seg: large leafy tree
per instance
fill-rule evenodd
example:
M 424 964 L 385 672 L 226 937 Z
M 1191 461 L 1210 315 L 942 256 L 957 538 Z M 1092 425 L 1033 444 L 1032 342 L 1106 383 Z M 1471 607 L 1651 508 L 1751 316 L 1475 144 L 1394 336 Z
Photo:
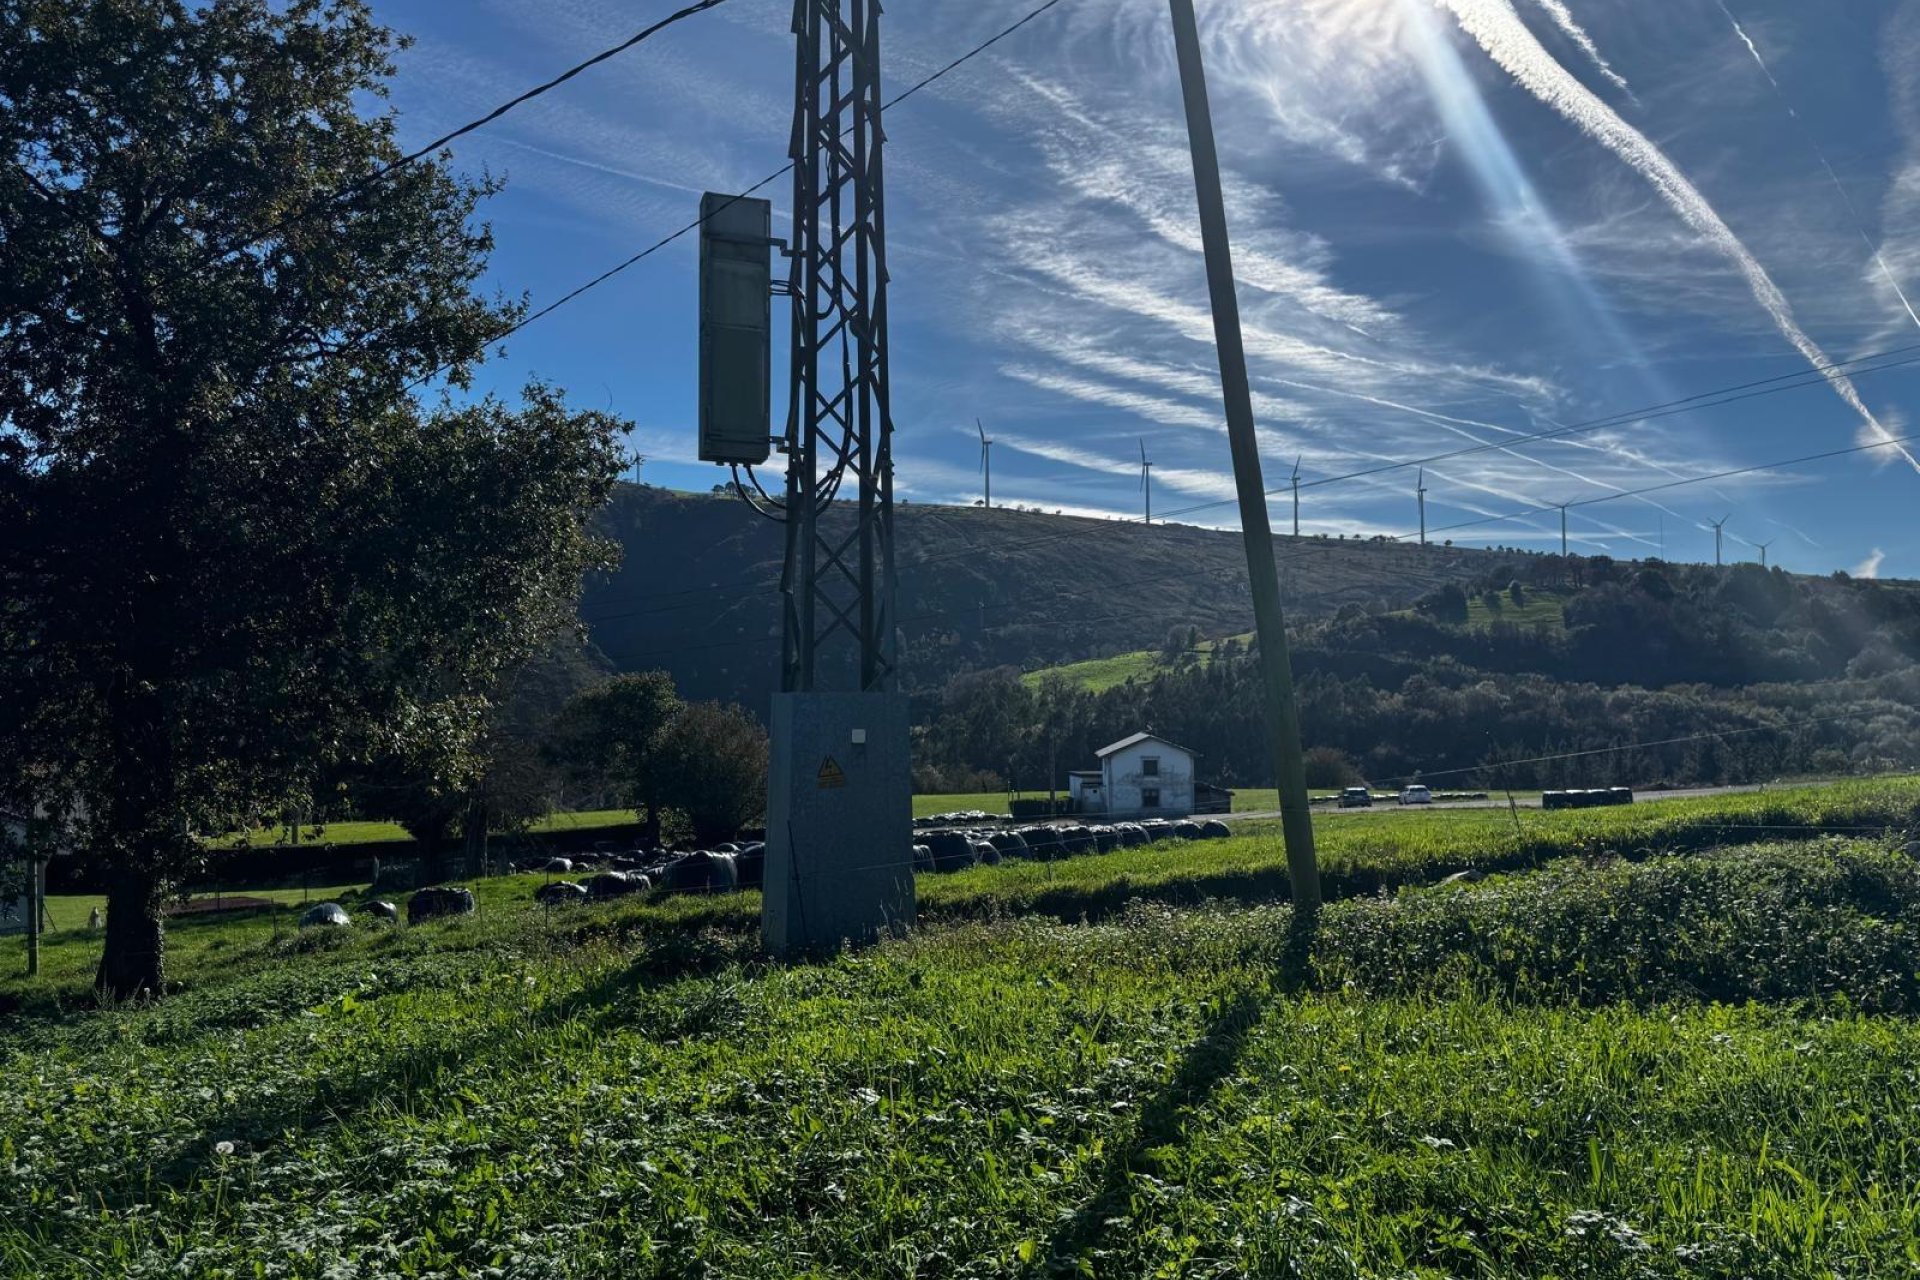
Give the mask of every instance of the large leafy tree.
M 458 386 L 516 310 L 474 295 L 492 242 L 471 215 L 491 186 L 460 180 L 440 161 L 382 170 L 400 156 L 391 115 L 356 109 L 379 96 L 397 41 L 355 0 L 0 0 L 0 561 L 0 797 L 70 812 L 108 884 L 108 928 L 98 985 L 121 997 L 163 988 L 162 900 L 200 854 L 199 838 L 269 811 L 351 759 L 410 758 L 453 771 L 486 718 L 489 692 L 570 614 L 582 573 L 609 553 L 587 528 L 621 467 L 611 419 L 570 412 L 550 388 L 530 387 L 523 405 L 420 406 L 410 388 L 442 368 Z
M 662 806 L 672 800 L 661 758 L 663 735 L 683 707 L 671 675 L 663 670 L 621 675 L 574 695 L 556 717 L 549 740 L 549 752 L 556 764 L 578 783 L 609 788 L 644 819 L 648 842 L 659 843 Z
M 699 842 L 710 843 L 730 839 L 747 825 L 764 819 L 769 752 L 767 733 L 754 718 L 737 705 L 695 701 L 684 706 L 662 733 L 659 746 L 659 770 L 672 806 L 683 814 Z

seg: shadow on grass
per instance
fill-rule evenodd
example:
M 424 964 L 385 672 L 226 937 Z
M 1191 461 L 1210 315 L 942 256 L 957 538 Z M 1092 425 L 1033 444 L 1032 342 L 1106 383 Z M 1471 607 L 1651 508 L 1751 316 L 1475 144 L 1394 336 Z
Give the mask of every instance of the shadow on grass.
M 1132 1186 L 1136 1173 L 1152 1171 L 1149 1153 L 1161 1147 L 1185 1145 L 1188 1126 L 1221 1082 L 1237 1070 L 1251 1036 L 1272 1001 L 1304 988 L 1311 981 L 1311 959 L 1319 927 L 1318 912 L 1301 912 L 1291 921 L 1282 949 L 1279 974 L 1269 988 L 1244 990 L 1227 999 L 1202 1033 L 1192 1042 L 1174 1076 L 1141 1110 L 1130 1141 L 1111 1150 L 1097 1173 L 1095 1193 L 1051 1236 L 1043 1255 L 1045 1268 L 1052 1274 L 1105 1274 L 1093 1256 L 1115 1231 L 1127 1229 L 1131 1213 Z

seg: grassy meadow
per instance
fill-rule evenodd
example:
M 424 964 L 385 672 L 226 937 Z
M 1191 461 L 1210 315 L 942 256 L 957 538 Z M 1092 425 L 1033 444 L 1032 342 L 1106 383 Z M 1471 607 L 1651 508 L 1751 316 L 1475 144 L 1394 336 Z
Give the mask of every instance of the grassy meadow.
M 97 941 L 63 932 L 49 940 L 43 979 L 20 979 L 20 941 L 0 940 L 0 1276 L 1021 1277 L 1025 1276 L 1602 1277 L 1913 1275 L 1920 1252 L 1920 877 L 1906 843 L 1920 813 L 1920 785 L 1908 780 L 1556 814 L 1382 812 L 1321 823 L 1330 905 L 1310 922 L 1266 891 L 1281 855 L 1270 827 L 1237 838 L 923 878 L 923 926 L 910 938 L 811 964 L 769 965 L 755 954 L 754 894 L 544 910 L 529 902 L 539 876 L 482 881 L 478 915 L 449 922 L 301 935 L 289 905 L 176 921 L 168 936 L 181 990 L 151 1007 L 91 1008 L 84 992 Z M 1466 866 L 1488 878 L 1438 883 Z

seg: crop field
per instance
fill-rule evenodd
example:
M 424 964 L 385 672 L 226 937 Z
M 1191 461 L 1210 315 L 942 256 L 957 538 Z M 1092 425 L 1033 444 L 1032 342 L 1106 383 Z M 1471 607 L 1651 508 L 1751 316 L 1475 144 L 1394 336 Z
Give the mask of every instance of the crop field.
M 1381 812 L 1322 825 L 1331 904 L 1310 922 L 1267 891 L 1281 856 L 1273 833 L 922 879 L 923 924 L 913 937 L 808 965 L 771 965 L 755 957 L 753 894 L 544 911 L 527 901 L 538 876 L 481 882 L 479 915 L 417 927 L 299 934 L 290 907 L 176 921 L 169 936 L 180 991 L 152 1007 L 93 1009 L 83 997 L 96 940 L 58 934 L 37 984 L 19 979 L 20 941 L 0 941 L 0 1274 L 43 1276 L 961 1277 L 1020 1276 L 1910 1276 L 1920 1263 L 1920 881 L 1906 843 L 1920 813 L 1920 784 L 1894 781 L 1556 815 Z M 1436 883 L 1466 865 L 1495 873 L 1475 883 Z

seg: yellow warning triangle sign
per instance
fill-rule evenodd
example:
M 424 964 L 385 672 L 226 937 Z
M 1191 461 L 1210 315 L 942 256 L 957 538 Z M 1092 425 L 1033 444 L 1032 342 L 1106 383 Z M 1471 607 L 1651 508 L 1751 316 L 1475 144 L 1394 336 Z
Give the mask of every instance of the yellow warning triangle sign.
M 846 783 L 846 776 L 843 770 L 831 756 L 824 758 L 817 774 L 817 786 L 821 789 L 831 789 L 844 787 Z

